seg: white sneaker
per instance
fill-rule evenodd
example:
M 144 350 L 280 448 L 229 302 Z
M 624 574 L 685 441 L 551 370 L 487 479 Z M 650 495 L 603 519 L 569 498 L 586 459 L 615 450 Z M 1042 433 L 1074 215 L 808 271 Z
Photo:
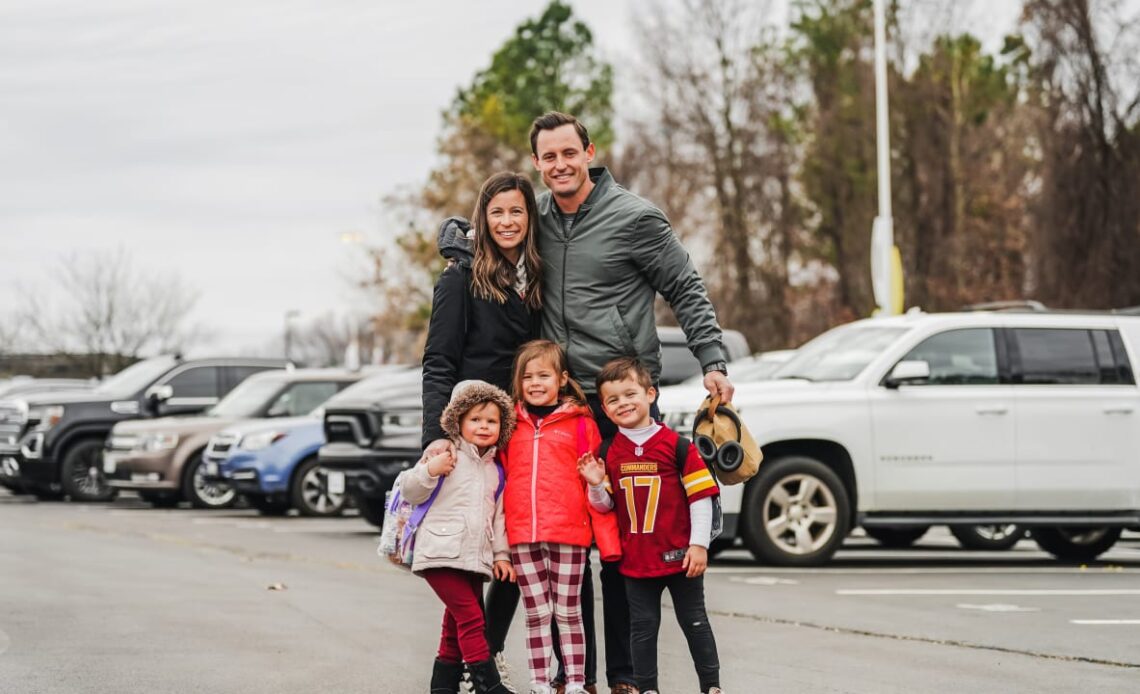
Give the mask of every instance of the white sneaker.
M 511 681 L 510 677 L 512 669 L 507 660 L 504 652 L 500 652 L 494 655 L 494 661 L 499 674 L 502 686 L 511 694 L 517 694 L 518 691 Z
M 548 685 L 532 684 L 528 694 L 552 694 L 552 690 Z
M 711 687 L 707 693 L 708 694 L 723 694 L 722 688 L 718 687 Z

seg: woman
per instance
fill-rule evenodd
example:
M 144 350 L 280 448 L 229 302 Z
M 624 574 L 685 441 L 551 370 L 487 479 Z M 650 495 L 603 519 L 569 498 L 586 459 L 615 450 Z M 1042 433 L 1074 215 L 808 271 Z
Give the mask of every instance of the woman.
M 483 183 L 473 215 L 474 228 L 468 237 L 465 222 L 455 217 L 445 221 L 440 234 L 440 251 L 451 260 L 435 286 L 429 329 L 423 362 L 423 444 L 425 451 L 434 452 L 450 446 L 439 420 L 456 384 L 467 379 L 481 379 L 510 392 L 512 362 L 518 347 L 538 335 L 541 294 L 541 267 L 536 244 L 537 207 L 531 181 L 522 175 L 506 172 L 495 174 Z M 508 628 L 519 601 L 519 589 L 513 582 L 493 581 L 486 599 L 487 641 L 501 672 L 505 675 L 505 661 L 502 654 Z

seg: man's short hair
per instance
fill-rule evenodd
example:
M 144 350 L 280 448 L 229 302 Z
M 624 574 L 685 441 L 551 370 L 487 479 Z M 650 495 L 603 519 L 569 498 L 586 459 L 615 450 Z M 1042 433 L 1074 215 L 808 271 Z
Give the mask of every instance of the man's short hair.
M 573 125 L 582 142 L 583 150 L 589 147 L 590 141 L 586 127 L 575 116 L 555 111 L 550 111 L 540 116 L 533 121 L 529 136 L 533 155 L 537 156 L 537 138 L 540 131 L 545 130 L 551 130 L 566 125 Z
M 596 386 L 599 394 L 604 383 L 621 381 L 631 376 L 642 387 L 647 390 L 653 386 L 651 373 L 637 357 L 623 356 L 611 360 L 604 365 L 596 377 Z

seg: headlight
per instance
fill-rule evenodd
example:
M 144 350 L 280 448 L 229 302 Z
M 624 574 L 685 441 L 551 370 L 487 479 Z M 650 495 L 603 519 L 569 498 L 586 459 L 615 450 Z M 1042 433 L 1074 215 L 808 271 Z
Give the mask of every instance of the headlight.
M 36 407 L 28 409 L 28 422 L 36 422 L 35 430 L 45 431 L 55 426 L 62 418 L 64 414 L 64 407 L 59 405 Z
M 271 445 L 285 436 L 285 432 L 273 431 L 267 431 L 244 436 L 240 444 L 240 448 L 246 450 L 258 450 L 263 449 Z
M 408 411 L 390 411 L 381 413 L 381 435 L 386 436 L 421 432 L 423 422 L 423 410 L 410 410 Z
M 154 452 L 173 449 L 178 445 L 179 440 L 179 436 L 175 434 L 152 434 L 142 438 L 139 444 L 139 448 L 146 452 Z
M 695 412 L 687 411 L 689 412 L 671 412 L 663 413 L 663 422 L 670 428 L 684 435 L 688 435 L 692 430 L 693 425 L 696 416 Z

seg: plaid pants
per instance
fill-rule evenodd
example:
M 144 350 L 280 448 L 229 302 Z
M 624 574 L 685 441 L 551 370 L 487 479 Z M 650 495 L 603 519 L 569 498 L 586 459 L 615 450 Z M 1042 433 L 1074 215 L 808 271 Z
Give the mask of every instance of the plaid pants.
M 587 548 L 563 544 L 541 542 L 516 545 L 511 549 L 513 565 L 516 570 L 526 616 L 528 663 L 531 682 L 535 684 L 550 685 L 549 669 L 552 649 L 551 624 L 552 613 L 557 624 L 561 650 L 566 672 L 566 685 L 584 687 L 585 645 L 580 596 L 583 574 L 587 559 Z

